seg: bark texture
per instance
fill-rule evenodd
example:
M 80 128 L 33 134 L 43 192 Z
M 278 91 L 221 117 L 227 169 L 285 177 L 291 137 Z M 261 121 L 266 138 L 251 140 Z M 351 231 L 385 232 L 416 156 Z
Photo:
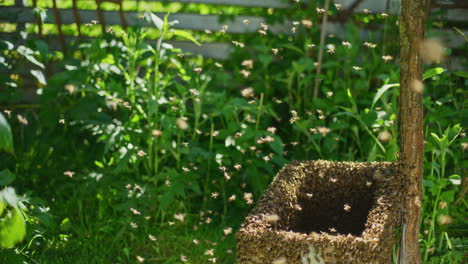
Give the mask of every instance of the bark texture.
M 422 82 L 422 61 L 420 50 L 424 40 L 424 31 L 430 0 L 402 0 L 402 7 L 401 16 L 399 21 L 400 29 L 400 86 L 399 109 L 399 127 L 400 159 L 403 165 L 403 175 L 405 175 L 405 200 L 403 205 L 402 232 L 399 254 L 399 263 L 404 263 L 415 264 L 421 263 L 421 259 L 418 238 L 420 226 L 421 211 L 423 164 L 423 118 L 422 95 L 421 90 L 415 87 L 417 82 Z

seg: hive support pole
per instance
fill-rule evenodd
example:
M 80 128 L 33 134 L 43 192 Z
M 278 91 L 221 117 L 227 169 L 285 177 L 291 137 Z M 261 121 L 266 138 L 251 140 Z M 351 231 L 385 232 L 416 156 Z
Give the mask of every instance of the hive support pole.
M 398 259 L 399 263 L 417 264 L 421 263 L 421 259 L 418 238 L 420 226 L 422 197 L 423 159 L 423 116 L 422 95 L 421 90 L 416 88 L 422 81 L 422 62 L 420 50 L 424 40 L 424 31 L 430 0 L 401 0 L 402 6 L 401 15 L 399 19 L 400 37 L 400 81 L 399 114 L 398 119 L 399 128 L 400 160 L 402 164 L 402 172 L 404 176 L 405 192 L 402 214 L 402 228 Z

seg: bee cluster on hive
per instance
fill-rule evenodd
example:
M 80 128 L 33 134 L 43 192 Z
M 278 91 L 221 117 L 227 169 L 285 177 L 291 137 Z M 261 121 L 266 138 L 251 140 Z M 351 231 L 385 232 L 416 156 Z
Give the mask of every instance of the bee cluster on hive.
M 237 235 L 238 242 L 237 249 L 238 263 L 260 264 L 281 263 L 391 263 L 395 232 L 400 220 L 400 210 L 403 188 L 400 163 L 380 162 L 339 162 L 318 160 L 316 161 L 295 161 L 281 169 L 254 209 L 245 219 Z

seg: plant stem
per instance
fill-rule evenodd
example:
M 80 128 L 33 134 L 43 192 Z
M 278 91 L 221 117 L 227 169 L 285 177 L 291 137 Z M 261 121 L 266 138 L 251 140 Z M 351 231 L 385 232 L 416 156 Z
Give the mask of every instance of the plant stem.
M 200 124 L 201 108 L 201 100 L 199 97 L 198 100 L 193 99 L 193 104 L 195 116 L 195 121 L 194 128 L 192 136 L 192 140 L 195 140 L 196 134 L 197 136 L 197 131 Z M 200 85 L 199 78 L 198 76 L 195 80 L 197 92 L 198 90 L 200 95 L 201 93 L 202 95 L 202 91 L 200 91 Z
M 318 96 L 318 91 L 321 80 L 320 80 L 319 76 L 321 73 L 321 66 L 323 54 L 323 48 L 326 34 L 327 20 L 328 18 L 329 0 L 326 0 L 325 3 L 325 8 L 324 6 L 325 11 L 323 14 L 322 20 L 321 31 L 320 41 L 318 59 L 318 64 L 316 72 L 316 75 L 313 98 L 317 98 Z
M 262 92 L 260 98 L 260 103 L 258 109 L 258 113 L 256 123 L 255 131 L 258 131 L 259 126 L 262 113 L 263 107 L 263 103 L 264 95 Z
M 211 157 L 208 160 L 207 168 L 207 172 L 204 187 L 204 191 L 205 195 L 209 195 L 208 188 L 210 180 L 211 167 L 212 157 Z M 211 119 L 210 139 L 209 144 L 209 152 L 210 156 L 211 156 L 213 147 L 213 140 L 214 124 Z M 206 208 L 206 203 L 208 198 L 205 197 L 203 201 L 203 208 Z
M 177 137 L 177 150 L 176 148 L 177 157 L 176 155 L 177 161 L 177 168 L 181 169 L 181 161 L 180 144 L 181 136 L 181 132 L 179 129 Z

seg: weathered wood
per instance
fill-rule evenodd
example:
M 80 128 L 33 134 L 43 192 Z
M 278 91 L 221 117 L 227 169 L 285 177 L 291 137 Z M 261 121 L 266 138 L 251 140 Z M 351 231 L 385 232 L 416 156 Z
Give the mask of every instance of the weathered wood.
M 203 4 L 224 5 L 238 6 L 255 7 L 282 8 L 286 8 L 290 6 L 286 1 L 278 0 L 145 0 L 148 2 L 166 2 L 171 3 L 175 2 L 184 3 L 194 3 Z
M 26 0 L 15 0 L 14 5 L 14 6 L 19 7 L 25 7 L 27 3 L 26 4 Z M 23 31 L 25 28 L 25 24 L 23 23 L 17 23 L 17 30 L 19 31 Z
M 421 262 L 418 237 L 420 225 L 422 198 L 423 156 L 424 152 L 423 135 L 423 115 L 422 94 L 421 89 L 416 88 L 416 84 L 421 84 L 423 71 L 421 55 L 421 49 L 424 39 L 424 32 L 430 0 L 402 0 L 402 9 L 399 21 L 400 31 L 400 86 L 399 109 L 399 131 L 400 159 L 403 165 L 403 175 L 405 175 L 405 194 L 402 213 L 402 233 L 399 251 L 399 263 L 404 263 L 417 264 Z
M 59 34 L 58 33 L 59 40 L 61 44 L 62 50 L 65 51 L 66 49 L 65 41 L 63 36 L 61 20 L 60 14 L 57 7 L 57 1 L 55 0 L 53 0 L 53 10 L 56 26 L 57 24 L 57 30 Z
M 290 7 L 292 1 L 289 2 L 284 0 L 145 0 L 142 2 L 161 2 L 166 3 L 199 4 L 222 5 L 231 6 L 248 7 L 271 8 L 277 8 L 282 9 Z M 362 12 L 363 9 L 367 9 L 374 13 L 388 12 L 390 14 L 398 14 L 400 10 L 401 4 L 401 0 L 390 0 L 388 10 L 387 7 L 387 1 L 381 0 L 364 0 L 355 7 L 355 13 Z M 434 5 L 437 7 L 442 7 L 447 10 L 447 19 L 455 21 L 468 21 L 468 16 L 465 15 L 467 6 L 462 4 L 454 5 L 447 4 L 443 1 L 440 1 Z M 341 4 L 343 9 L 349 8 L 357 0 L 335 0 L 334 3 Z M 26 2 L 26 0 L 15 0 L 15 3 L 22 1 Z M 306 3 L 310 0 L 300 0 L 304 3 Z M 94 0 L 81 0 L 84 1 L 96 1 Z M 435 11 L 440 10 L 436 8 Z
M 175 20 L 180 21 L 172 27 L 176 29 L 203 30 L 219 31 L 226 24 L 228 27 L 225 32 L 232 33 L 240 33 L 257 32 L 261 25 L 261 23 L 265 23 L 265 19 L 257 16 L 238 16 L 234 19 L 220 24 L 218 15 L 204 15 L 184 13 L 170 14 L 169 20 Z M 4 7 L 0 13 L 0 21 L 14 22 L 19 23 L 33 23 L 35 22 L 32 8 Z M 139 19 L 142 12 L 127 11 L 125 13 L 129 27 L 138 25 L 147 26 L 155 26 Z M 103 11 L 103 18 L 107 25 L 120 25 L 120 18 L 117 11 Z M 96 10 L 79 10 L 78 12 L 82 22 L 88 23 L 92 20 L 97 20 L 98 14 Z M 71 24 L 75 23 L 72 9 L 59 9 L 62 24 Z M 289 32 L 292 25 L 290 22 L 285 25 L 271 25 L 269 30 L 273 33 Z M 165 13 L 154 13 L 160 17 L 164 17 Z M 54 23 L 51 19 L 47 18 L 45 23 Z M 51 13 L 47 9 L 48 17 L 50 17 Z M 249 20 L 248 24 L 243 23 L 244 20 Z
M 272 8 L 287 8 L 292 5 L 293 1 L 279 0 L 145 0 L 145 2 L 155 2 L 178 3 L 182 3 L 189 4 L 187 3 L 204 4 L 216 5 L 239 6 L 249 7 Z M 374 12 L 386 12 L 386 1 L 365 0 L 357 6 L 357 10 L 368 9 Z M 353 4 L 357 0 L 335 0 L 334 3 L 341 4 L 343 8 L 347 8 Z M 391 0 L 392 4 L 390 10 L 395 13 L 399 12 L 400 0 Z M 312 2 L 308 0 L 299 0 L 303 3 Z
M 15 0 L 14 3 L 15 6 L 20 7 L 26 6 L 27 3 L 26 2 L 28 1 L 24 0 Z
M 72 10 L 75 21 L 77 25 L 77 30 L 78 36 L 81 40 L 82 39 L 81 26 L 81 20 L 78 11 L 79 10 L 77 5 L 77 1 L 79 0 L 73 0 L 72 5 L 73 5 Z
M 154 2 L 177 3 L 184 3 L 188 4 L 190 3 L 201 4 L 220 5 L 235 6 L 253 7 L 268 8 L 287 8 L 291 6 L 291 0 L 290 2 L 283 0 L 145 0 L 145 2 Z M 376 12 L 384 12 L 386 4 L 385 1 L 365 0 L 357 7 L 361 9 L 367 8 Z M 336 0 L 333 2 L 340 4 L 345 8 L 346 8 L 353 4 L 357 0 Z M 397 0 L 391 0 L 399 5 L 401 1 Z M 301 2 L 306 3 L 312 1 L 306 0 L 301 0 Z
M 261 27 L 261 23 L 265 23 L 265 18 L 254 16 L 238 16 L 233 20 L 229 20 L 222 23 L 219 22 L 219 16 L 215 15 L 205 15 L 180 13 L 170 15 L 170 20 L 175 20 L 180 21 L 172 27 L 178 29 L 183 29 L 196 30 L 200 31 L 204 30 L 219 31 L 224 25 L 228 26 L 226 33 L 248 33 L 257 32 Z M 0 21 L 16 23 L 35 23 L 36 19 L 31 8 L 3 7 L 0 13 Z M 98 13 L 94 10 L 78 10 L 75 14 L 73 9 L 58 9 L 62 24 L 71 24 L 75 23 L 76 14 L 78 14 L 81 22 L 88 23 L 92 20 L 98 20 Z M 435 29 L 430 32 L 440 33 L 441 37 L 447 41 L 449 47 L 456 47 L 465 43 L 453 29 Z M 155 25 L 139 20 L 140 12 L 125 12 L 129 26 L 134 26 L 139 25 L 151 27 Z M 282 24 L 270 25 L 269 31 L 274 34 L 282 33 L 289 34 L 293 34 L 290 30 L 292 26 L 292 22 L 286 21 Z M 103 14 L 104 19 L 108 25 L 118 25 L 121 21 L 118 11 L 104 11 Z M 344 36 L 344 26 L 339 23 L 333 22 L 329 22 L 327 26 L 327 32 L 339 36 Z M 55 23 L 50 17 L 54 17 L 50 9 L 45 23 Z M 363 38 L 371 31 L 361 30 L 361 37 Z M 164 13 L 156 13 L 156 15 L 163 17 Z M 248 20 L 249 24 L 245 25 L 244 20 Z M 464 33 L 468 33 L 466 29 Z
M 164 42 L 172 45 L 176 48 L 180 48 L 183 52 L 188 53 L 195 55 L 202 55 L 203 57 L 217 59 L 222 60 L 228 58 L 229 55 L 233 46 L 231 43 L 215 42 L 207 42 L 201 43 L 201 47 L 191 42 L 187 41 L 164 41 Z M 48 44 L 49 50 L 60 50 L 61 48 L 60 43 L 55 35 L 49 35 L 44 39 Z M 0 33 L 0 39 L 4 40 L 15 41 L 15 33 Z M 79 40 L 77 37 L 69 36 L 65 36 L 66 43 L 72 43 Z M 91 41 L 94 37 L 84 37 L 82 41 Z M 154 44 L 157 42 L 154 40 L 147 40 L 146 43 L 150 44 Z M 38 38 L 34 35 L 28 36 L 32 38 Z

